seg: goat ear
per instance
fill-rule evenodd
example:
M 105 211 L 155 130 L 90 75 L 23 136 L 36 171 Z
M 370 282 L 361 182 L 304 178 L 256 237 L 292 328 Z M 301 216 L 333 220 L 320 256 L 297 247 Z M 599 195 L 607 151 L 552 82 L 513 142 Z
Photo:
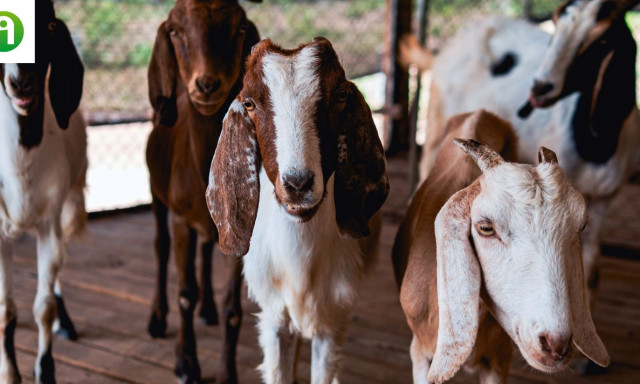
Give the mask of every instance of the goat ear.
M 158 28 L 151 58 L 148 70 L 148 78 L 149 98 L 154 110 L 154 124 L 159 124 L 167 126 L 173 126 L 177 120 L 176 85 L 178 72 L 178 68 L 174 50 L 169 38 L 169 34 L 166 28 L 166 22 L 163 22 Z
M 481 278 L 481 270 L 470 239 L 471 233 L 470 211 L 472 202 L 480 191 L 480 186 L 477 182 L 454 194 L 440 210 L 435 220 L 435 231 L 437 251 L 437 282 L 439 321 L 436 350 L 428 374 L 428 383 L 441 383 L 450 379 L 467 359 L 472 351 L 478 331 Z
M 241 256 L 248 252 L 251 238 L 256 218 L 259 200 L 259 154 L 257 145 L 255 127 L 240 101 L 236 99 L 231 105 L 223 122 L 223 127 L 210 168 L 208 187 L 206 193 L 206 200 L 212 218 L 218 230 L 220 237 L 219 244 L 222 252 L 226 254 Z
M 483 172 L 504 162 L 502 156 L 487 145 L 472 139 L 453 139 L 454 143 L 460 148 L 472 157 L 478 166 Z
M 248 21 L 248 26 L 245 37 L 242 56 L 243 60 L 242 65 L 244 69 L 246 59 L 251 53 L 253 48 L 260 40 L 260 36 L 258 31 L 256 27 L 252 21 Z
M 383 148 L 373 121 L 371 112 L 361 93 L 353 83 L 349 83 L 343 111 L 332 124 L 336 128 L 338 135 L 337 163 L 335 177 L 334 197 L 336 212 L 336 219 L 340 233 L 353 238 L 360 238 L 370 235 L 368 222 L 372 215 L 381 207 L 389 192 L 389 184 L 386 172 L 386 162 Z
M 71 115 L 78 109 L 82 95 L 84 68 L 81 60 L 75 48 L 69 30 L 63 21 L 56 19 L 56 24 L 52 40 L 52 49 L 51 70 L 49 80 L 49 90 L 50 100 L 58 125 L 65 130 L 68 126 Z
M 539 149 L 538 154 L 538 162 L 539 164 L 543 163 L 547 163 L 558 164 L 558 160 L 556 154 L 551 150 L 545 147 L 541 146 Z
M 610 362 L 610 358 L 606 348 L 597 333 L 591 316 L 589 302 L 586 292 L 583 267 L 583 263 L 579 244 L 575 244 L 576 251 L 572 252 L 568 262 L 567 270 L 570 275 L 569 284 L 569 294 L 572 312 L 573 326 L 573 343 L 584 355 L 599 365 L 604 367 L 608 366 Z

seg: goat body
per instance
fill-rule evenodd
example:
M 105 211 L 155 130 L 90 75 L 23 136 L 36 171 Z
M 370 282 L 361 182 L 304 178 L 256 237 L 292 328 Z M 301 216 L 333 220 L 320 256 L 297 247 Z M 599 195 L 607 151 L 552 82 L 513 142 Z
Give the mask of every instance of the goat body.
M 463 364 L 479 372 L 482 383 L 506 382 L 513 349 L 510 339 L 514 340 L 528 363 L 540 370 L 552 372 L 562 369 L 569 359 L 572 341 L 583 352 L 601 365 L 608 365 L 609 358 L 593 327 L 585 296 L 578 237 L 579 229 L 585 219 L 585 202 L 563 176 L 554 153 L 541 147 L 538 167 L 507 163 L 503 158 L 516 159 L 516 136 L 508 123 L 485 111 L 453 116 L 446 125 L 446 137 L 431 173 L 415 194 L 397 235 L 393 249 L 393 265 L 400 291 L 400 301 L 413 335 L 411 351 L 414 383 L 443 382 L 450 379 Z M 465 138 L 457 142 L 471 157 L 456 149 L 452 138 Z
M 20 232 L 27 231 L 33 232 L 37 235 L 38 281 L 33 310 L 39 334 L 34 373 L 36 383 L 55 383 L 54 363 L 51 351 L 53 328 L 64 337 L 75 340 L 77 333 L 65 309 L 58 275 L 66 255 L 65 238 L 83 230 L 86 218 L 84 199 L 85 176 L 87 167 L 86 146 L 86 125 L 78 108 L 82 92 L 84 68 L 73 44 L 70 33 L 65 24 L 56 18 L 52 2 L 48 0 L 38 0 L 36 10 L 36 59 L 34 64 L 0 64 L 0 114 L 2 121 L 0 132 L 0 343 L 0 381 L 4 383 L 16 383 L 20 381 L 13 341 L 17 315 L 12 290 L 12 266 L 13 241 Z
M 183 381 L 198 382 L 201 376 L 196 350 L 193 316 L 197 301 L 201 302 L 199 315 L 208 326 L 218 324 L 218 315 L 215 304 L 211 278 L 213 246 L 219 235 L 208 213 L 205 199 L 208 171 L 222 127 L 222 119 L 231 102 L 241 88 L 244 61 L 251 48 L 259 39 L 258 31 L 235 0 L 218 0 L 206 2 L 191 0 L 178 0 L 167 19 L 159 26 L 148 73 L 150 101 L 154 109 L 154 128 L 149 137 L 146 154 L 150 177 L 153 209 L 157 227 L 156 245 L 157 277 L 148 330 L 151 337 L 163 337 L 167 326 L 166 317 L 168 310 L 166 285 L 169 254 L 171 248 L 177 262 L 181 324 L 177 345 L 175 373 Z M 224 305 L 223 349 L 216 375 L 216 382 L 233 383 L 237 381 L 235 354 L 242 316 L 241 302 L 242 264 L 240 260 L 231 259 Z M 196 278 L 195 260 L 198 237 L 202 240 L 200 248 L 203 260 L 200 276 L 200 290 Z M 172 245 L 168 224 L 168 211 L 171 211 Z
M 640 163 L 640 113 L 636 106 L 635 83 L 636 44 L 624 20 L 624 14 L 636 1 L 611 3 L 596 0 L 588 2 L 568 2 L 557 9 L 554 18 L 558 30 L 551 36 L 525 21 L 494 17 L 465 26 L 433 60 L 432 104 L 429 117 L 426 147 L 420 165 L 421 178 L 425 178 L 437 154 L 443 136 L 444 118 L 480 108 L 485 108 L 512 123 L 519 137 L 519 161 L 533 164 L 539 145 L 552 148 L 573 184 L 587 199 L 590 221 L 582 236 L 585 274 L 595 280 L 596 259 L 599 252 L 599 232 L 607 209 L 613 197 Z M 429 54 L 414 54 L 410 56 L 430 66 Z M 521 108 L 529 92 L 529 102 Z
M 355 303 L 357 288 L 366 270 L 373 263 L 381 222 L 377 212 L 388 192 L 383 151 L 369 109 L 357 88 L 347 80 L 329 40 L 317 37 L 313 42 L 288 51 L 266 40 L 256 46 L 248 60 L 243 89 L 230 107 L 211 167 L 207 199 L 211 214 L 220 233 L 220 243 L 222 252 L 244 256 L 244 272 L 250 295 L 262 308 L 259 318 L 260 344 L 264 353 L 264 361 L 260 368 L 266 383 L 289 383 L 295 381 L 294 356 L 298 336 L 312 339 L 312 383 L 330 383 L 337 378 L 339 367 L 339 350 L 344 340 L 348 313 Z

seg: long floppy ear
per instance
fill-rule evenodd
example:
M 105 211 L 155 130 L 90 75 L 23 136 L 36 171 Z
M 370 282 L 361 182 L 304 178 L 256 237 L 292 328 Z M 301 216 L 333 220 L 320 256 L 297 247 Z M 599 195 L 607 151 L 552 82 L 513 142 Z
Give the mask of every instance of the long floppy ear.
M 166 20 L 158 28 L 151 58 L 148 70 L 148 78 L 149 98 L 154 111 L 154 124 L 160 124 L 166 126 L 173 126 L 177 120 L 176 87 L 178 72 L 178 68 L 174 50 L 169 38 L 169 34 L 166 28 Z
M 212 218 L 218 230 L 220 237 L 219 245 L 223 254 L 242 256 L 248 252 L 259 203 L 259 180 L 258 171 L 260 162 L 256 136 L 255 127 L 240 101 L 236 98 L 231 105 L 223 122 L 223 127 L 212 162 L 209 177 L 209 183 L 206 193 L 206 200 Z
M 572 312 L 573 326 L 573 343 L 584 355 L 599 365 L 604 367 L 608 366 L 610 362 L 610 358 L 606 348 L 597 333 L 591 316 L 589 303 L 586 292 L 582 256 L 580 250 L 580 244 L 575 245 L 576 250 L 572 253 L 568 261 L 569 285 L 569 294 Z
M 49 92 L 51 105 L 55 115 L 58 125 L 65 130 L 68 126 L 71 115 L 78 109 L 83 89 L 83 82 L 84 68 L 81 60 L 75 48 L 69 30 L 63 21 L 56 19 L 56 24 L 52 40 L 51 70 L 49 78 Z
M 437 251 L 437 284 L 439 316 L 439 323 L 436 350 L 428 374 L 428 383 L 441 383 L 448 380 L 457 372 L 467 359 L 472 351 L 478 332 L 481 278 L 481 270 L 470 239 L 471 233 L 470 211 L 472 202 L 480 191 L 479 181 L 453 195 L 438 213 L 435 223 L 435 231 Z
M 335 125 L 338 132 L 338 158 L 335 176 L 335 195 L 336 219 L 340 233 L 353 238 L 360 238 L 370 235 L 368 222 L 372 215 L 382 206 L 389 192 L 389 184 L 386 172 L 386 163 L 383 146 L 380 140 L 369 108 L 358 88 L 350 82 L 345 108 Z
M 258 31 L 254 23 L 248 20 L 248 26 L 245 37 L 243 48 L 243 52 L 242 56 L 243 60 L 242 64 L 244 70 L 245 60 L 249 56 L 254 45 L 260 41 L 260 36 Z

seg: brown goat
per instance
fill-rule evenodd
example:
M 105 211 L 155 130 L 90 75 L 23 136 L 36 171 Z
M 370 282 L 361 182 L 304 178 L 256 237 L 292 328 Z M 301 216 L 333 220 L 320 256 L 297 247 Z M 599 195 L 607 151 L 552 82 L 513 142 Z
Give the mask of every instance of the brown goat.
M 259 33 L 236 0 L 178 0 L 166 21 L 161 24 L 158 30 L 148 73 L 150 101 L 154 109 L 154 127 L 147 144 L 147 163 L 150 173 L 153 211 L 156 219 L 157 233 L 155 246 L 158 266 L 156 289 L 148 331 L 152 337 L 162 337 L 165 333 L 168 308 L 166 290 L 167 266 L 171 243 L 167 222 L 168 210 L 172 211 L 171 224 L 174 239 L 172 248 L 176 259 L 178 274 L 181 327 L 176 351 L 177 357 L 175 373 L 184 382 L 191 383 L 200 381 L 200 367 L 197 359 L 193 320 L 193 313 L 199 296 L 202 300 L 199 315 L 207 325 L 218 324 L 218 316 L 213 297 L 211 277 L 211 260 L 214 243 L 219 236 L 208 212 L 205 199 L 209 168 L 222 127 L 222 120 L 230 104 L 242 87 L 244 61 L 253 45 L 259 41 Z M 240 300 L 242 277 L 242 262 L 233 258 L 228 278 L 224 307 L 223 352 L 216 374 L 216 382 L 236 382 L 235 352 L 242 315 Z M 199 293 L 195 273 L 195 258 L 198 236 L 201 240 L 201 251 L 203 260 Z

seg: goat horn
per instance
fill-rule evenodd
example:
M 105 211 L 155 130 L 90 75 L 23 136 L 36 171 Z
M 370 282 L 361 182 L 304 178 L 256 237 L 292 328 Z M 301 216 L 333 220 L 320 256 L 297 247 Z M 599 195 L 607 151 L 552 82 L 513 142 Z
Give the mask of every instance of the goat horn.
M 542 163 L 544 162 L 556 164 L 558 163 L 558 160 L 556 154 L 551 150 L 545 147 L 541 146 L 539 149 L 538 154 L 538 163 Z
M 496 152 L 492 148 L 485 144 L 471 139 L 456 139 L 453 140 L 456 145 L 472 157 L 476 163 L 483 172 L 504 162 L 504 159 Z

